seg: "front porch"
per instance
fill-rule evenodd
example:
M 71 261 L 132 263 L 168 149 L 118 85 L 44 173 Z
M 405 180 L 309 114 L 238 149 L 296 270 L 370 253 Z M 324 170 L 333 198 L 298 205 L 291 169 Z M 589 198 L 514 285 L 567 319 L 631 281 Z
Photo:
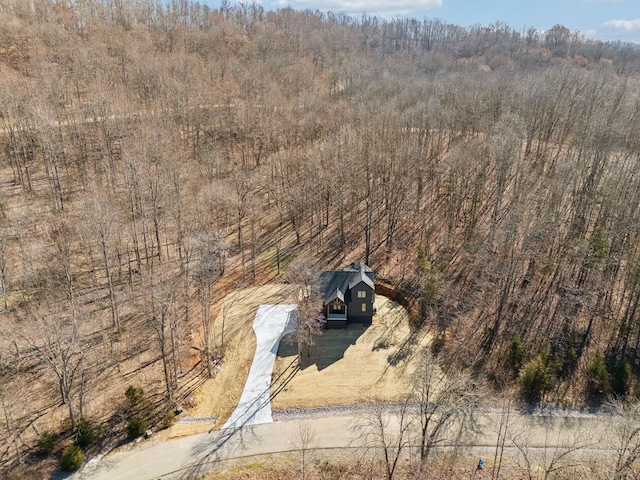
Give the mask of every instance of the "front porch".
M 347 322 L 346 313 L 332 312 L 326 316 L 326 329 L 343 329 L 347 328 Z

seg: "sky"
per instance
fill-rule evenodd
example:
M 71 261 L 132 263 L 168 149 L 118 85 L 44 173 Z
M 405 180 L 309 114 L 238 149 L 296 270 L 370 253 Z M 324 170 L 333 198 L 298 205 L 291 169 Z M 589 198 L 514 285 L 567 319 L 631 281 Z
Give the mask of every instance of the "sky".
M 586 37 L 605 41 L 612 40 L 640 43 L 640 0 L 262 0 L 258 2 L 267 10 L 289 7 L 299 10 L 306 9 L 347 13 L 359 17 L 365 13 L 389 19 L 399 17 L 415 18 L 421 21 L 425 18 L 439 18 L 448 23 L 466 27 L 476 24 L 486 26 L 497 21 L 502 21 L 514 29 L 522 31 L 532 27 L 538 30 L 546 30 L 559 23 L 573 31 L 578 30 Z

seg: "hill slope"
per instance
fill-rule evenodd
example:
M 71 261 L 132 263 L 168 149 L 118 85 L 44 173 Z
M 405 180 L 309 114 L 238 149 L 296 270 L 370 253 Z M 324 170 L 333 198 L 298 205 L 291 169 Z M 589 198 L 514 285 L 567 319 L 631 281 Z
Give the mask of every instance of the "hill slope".
M 0 399 L 5 426 L 0 433 L 0 462 L 4 468 L 21 464 L 44 430 L 69 432 L 80 417 L 90 417 L 121 439 L 127 422 L 124 392 L 130 384 L 144 389 L 152 406 L 152 421 L 158 421 L 214 371 L 219 355 L 212 332 L 220 317 L 213 304 L 235 288 L 268 282 L 282 274 L 293 259 L 303 253 L 317 271 L 363 260 L 403 293 L 416 310 L 415 323 L 433 331 L 438 351 L 450 366 L 472 369 L 499 388 L 513 384 L 518 369 L 537 357 L 550 379 L 542 393 L 554 401 L 580 401 L 589 387 L 587 368 L 600 351 L 607 370 L 596 390 L 630 392 L 638 372 L 639 224 L 639 48 L 584 40 L 557 42 L 534 30 L 524 35 L 498 25 L 466 29 L 427 18 L 423 23 L 294 11 L 265 12 L 259 5 L 227 6 L 215 11 L 197 4 L 82 2 L 70 7 L 58 1 L 0 1 Z M 517 359 L 508 352 L 517 338 L 522 343 Z

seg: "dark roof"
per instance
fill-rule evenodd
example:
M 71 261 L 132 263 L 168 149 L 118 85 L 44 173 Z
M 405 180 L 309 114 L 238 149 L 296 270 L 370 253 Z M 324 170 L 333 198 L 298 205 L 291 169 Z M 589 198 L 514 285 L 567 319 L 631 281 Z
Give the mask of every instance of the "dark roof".
M 366 272 L 373 272 L 372 269 L 365 264 L 361 262 L 356 262 L 351 265 L 351 266 L 344 268 L 344 271 L 349 272 L 361 271 Z
M 372 289 L 375 289 L 374 284 L 374 273 L 366 264 L 357 262 L 341 271 L 325 271 L 320 274 L 321 289 L 324 303 L 327 304 L 338 298 L 344 303 L 345 297 L 346 292 L 358 284 L 363 282 Z

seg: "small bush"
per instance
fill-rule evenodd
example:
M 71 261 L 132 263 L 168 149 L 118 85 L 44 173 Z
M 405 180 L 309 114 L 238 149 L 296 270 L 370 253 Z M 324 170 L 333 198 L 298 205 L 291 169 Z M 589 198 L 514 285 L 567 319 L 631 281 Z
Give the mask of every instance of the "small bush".
M 518 376 L 518 382 L 526 395 L 534 397 L 538 397 L 551 387 L 551 374 L 547 365 L 543 358 L 539 355 L 535 357 L 522 368 Z
M 162 422 L 162 428 L 168 428 L 174 424 L 175 424 L 176 420 L 176 415 L 174 411 L 170 409 L 164 416 Z
M 145 401 L 146 398 L 142 389 L 130 385 L 125 392 L 125 396 L 131 408 L 135 408 Z
M 576 350 L 573 346 L 569 346 L 565 351 L 562 359 L 561 370 L 561 374 L 563 377 L 567 377 L 572 374 L 577 366 L 578 360 L 578 355 Z
M 68 472 L 76 471 L 81 467 L 85 457 L 83 451 L 79 446 L 75 444 L 71 444 L 65 448 L 62 454 L 60 461 L 60 467 L 63 471 Z
M 75 442 L 80 448 L 85 448 L 92 444 L 95 440 L 98 435 L 100 430 L 94 423 L 89 420 L 84 418 L 80 418 L 74 430 L 74 434 Z
M 615 364 L 613 375 L 612 388 L 614 393 L 619 396 L 624 397 L 629 393 L 631 386 L 631 365 L 626 361 L 620 361 Z
M 509 352 L 508 356 L 510 364 L 515 372 L 518 372 L 521 368 L 526 357 L 526 348 L 519 335 L 515 335 L 509 346 Z
M 340 463 L 336 463 L 333 461 L 324 460 L 317 465 L 317 466 L 322 478 L 327 480 L 331 480 L 335 479 L 338 480 L 346 476 L 349 472 L 347 465 Z
M 127 400 L 126 409 L 129 417 L 131 417 L 142 414 L 149 413 L 150 408 L 150 404 L 149 400 L 142 389 L 130 385 L 125 392 L 125 396 Z
M 42 455 L 49 455 L 53 451 L 56 442 L 58 438 L 57 434 L 49 432 L 44 432 L 40 437 L 38 441 L 38 452 Z
M 143 418 L 139 417 L 133 417 L 128 421 L 127 426 L 127 433 L 130 438 L 136 438 L 141 436 L 145 433 L 149 426 L 149 424 L 147 420 Z
M 610 376 L 603 356 L 600 351 L 596 351 L 587 371 L 587 387 L 590 394 L 607 394 L 610 388 Z
M 518 382 L 521 386 L 523 393 L 528 396 L 533 398 L 538 399 L 547 391 L 551 389 L 556 374 L 561 370 L 561 366 L 557 359 L 551 353 L 549 344 L 545 342 L 541 347 L 539 353 L 520 370 L 518 377 Z
M 596 227 L 591 235 L 588 240 L 593 256 L 594 254 L 597 258 L 604 259 L 609 256 L 609 248 L 607 236 L 606 231 L 601 227 Z

